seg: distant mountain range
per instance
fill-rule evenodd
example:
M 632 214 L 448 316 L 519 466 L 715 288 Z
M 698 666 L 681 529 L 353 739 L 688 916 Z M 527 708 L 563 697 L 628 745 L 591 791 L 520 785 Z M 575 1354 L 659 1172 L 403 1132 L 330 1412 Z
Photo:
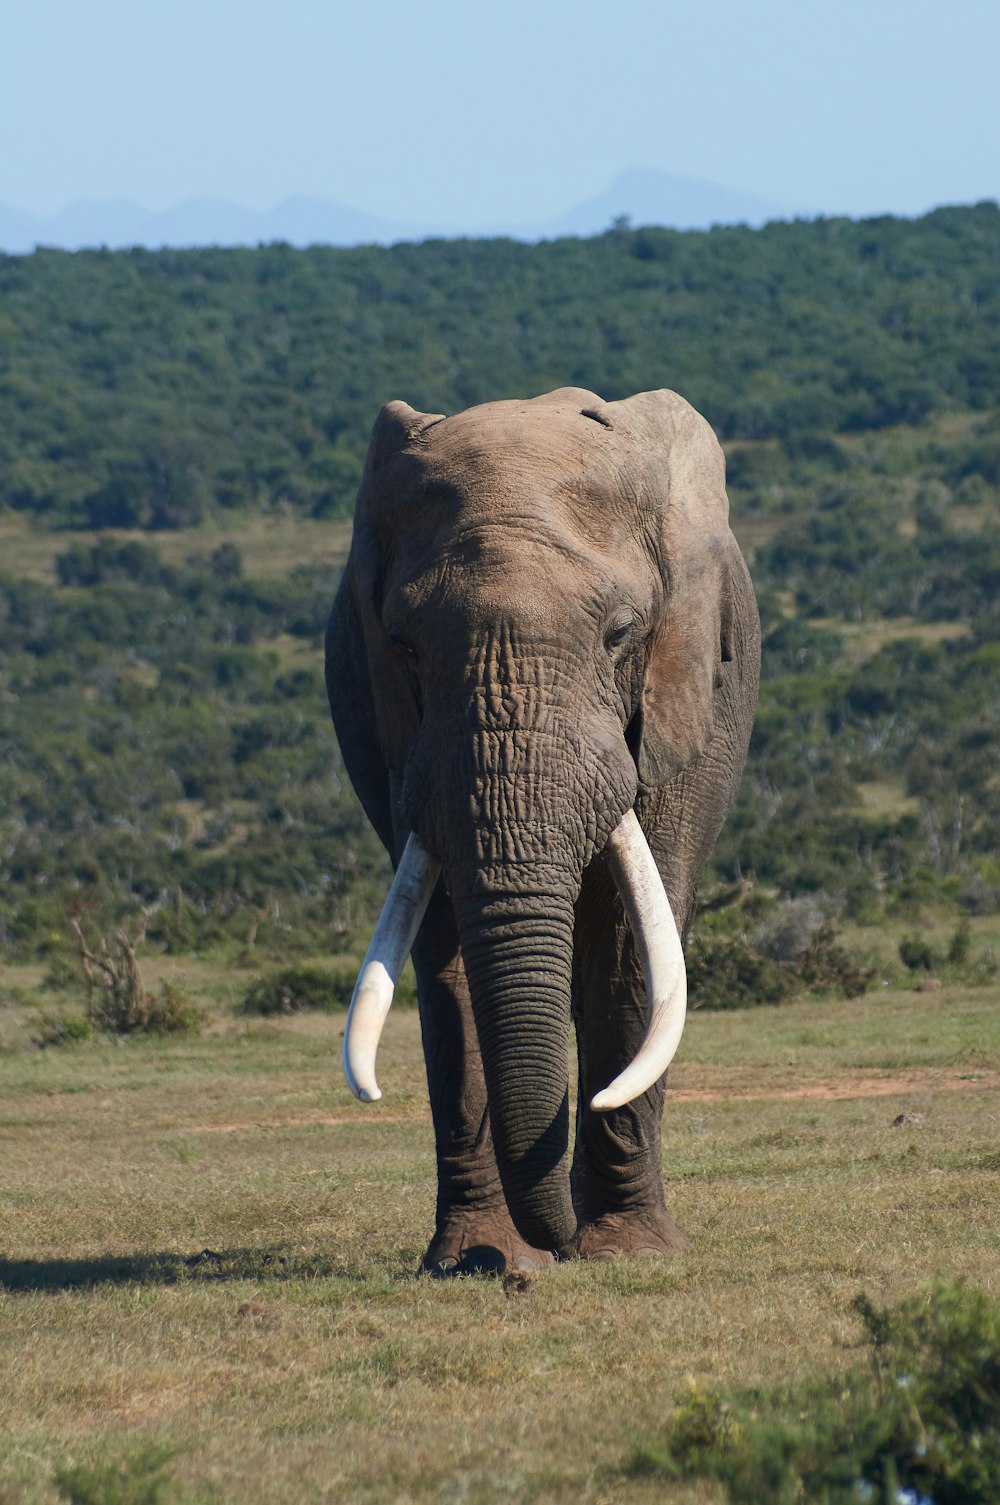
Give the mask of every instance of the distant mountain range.
M 713 224 L 740 223 L 754 225 L 816 211 L 798 210 L 698 180 L 648 169 L 633 168 L 623 172 L 605 192 L 545 224 L 530 226 L 494 225 L 480 228 L 394 222 L 314 197 L 290 197 L 271 210 L 257 211 L 210 198 L 190 198 L 165 211 L 150 211 L 127 200 L 79 201 L 48 217 L 31 215 L 0 204 L 0 250 L 20 254 L 41 245 L 72 250 L 88 247 L 148 247 L 235 246 L 284 241 L 296 246 L 321 243 L 341 246 L 466 235 L 507 235 L 526 240 L 599 233 L 623 215 L 636 225 L 648 224 L 683 229 L 707 228 Z

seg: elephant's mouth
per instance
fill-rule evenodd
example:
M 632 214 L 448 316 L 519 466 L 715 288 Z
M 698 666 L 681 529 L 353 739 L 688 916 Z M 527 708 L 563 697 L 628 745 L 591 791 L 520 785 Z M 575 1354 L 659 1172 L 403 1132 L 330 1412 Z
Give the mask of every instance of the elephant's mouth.
M 678 930 L 652 854 L 633 810 L 628 811 L 607 841 L 611 867 L 627 913 L 642 964 L 647 994 L 647 1029 L 637 1054 L 610 1084 L 592 1098 L 590 1108 L 601 1113 L 617 1109 L 641 1096 L 665 1073 L 676 1051 L 684 1026 L 687 990 L 684 958 Z M 352 1091 L 361 1101 L 375 1101 L 382 1097 L 375 1071 L 378 1044 L 397 980 L 411 950 L 438 877 L 441 864 L 429 855 L 415 834 L 410 835 L 359 975 L 346 1022 L 343 1054 L 345 1075 Z

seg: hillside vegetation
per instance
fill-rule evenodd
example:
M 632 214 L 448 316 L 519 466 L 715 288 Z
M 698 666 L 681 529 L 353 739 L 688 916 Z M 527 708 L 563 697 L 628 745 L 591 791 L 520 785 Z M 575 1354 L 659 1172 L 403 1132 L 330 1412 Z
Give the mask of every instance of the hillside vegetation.
M 63 947 L 68 914 L 100 926 L 150 908 L 149 940 L 172 951 L 252 945 L 276 953 L 359 943 L 384 875 L 384 860 L 343 777 L 321 690 L 320 642 L 371 422 L 381 402 L 397 395 L 428 411 L 579 383 L 610 399 L 664 384 L 683 392 L 713 423 L 726 445 L 735 529 L 751 562 L 765 626 L 764 686 L 747 776 L 708 884 L 755 878 L 759 895 L 814 896 L 822 909 L 865 924 L 944 903 L 980 915 L 1000 906 L 1000 782 L 996 775 L 1000 670 L 1000 208 L 988 203 L 916 220 L 831 220 L 699 233 L 616 229 L 592 240 L 435 242 L 386 248 L 62 253 L 0 258 L 0 740 L 0 945 L 21 960 Z
M 837 219 L 697 233 L 649 229 L 530 245 L 504 240 L 429 242 L 384 248 L 92 252 L 0 257 L 0 462 L 4 503 L 56 523 L 173 528 L 225 508 L 285 504 L 313 515 L 349 516 L 372 417 L 381 403 L 397 395 L 426 410 L 450 412 L 480 401 L 570 384 L 591 387 L 609 399 L 666 384 L 684 393 L 727 439 L 777 438 L 801 448 L 820 434 L 862 432 L 962 409 L 986 410 L 995 404 L 1000 372 L 1000 208 L 989 202 L 970 210 L 940 210 L 919 221 Z M 975 477 L 984 459 L 996 483 L 996 434 L 959 463 Z

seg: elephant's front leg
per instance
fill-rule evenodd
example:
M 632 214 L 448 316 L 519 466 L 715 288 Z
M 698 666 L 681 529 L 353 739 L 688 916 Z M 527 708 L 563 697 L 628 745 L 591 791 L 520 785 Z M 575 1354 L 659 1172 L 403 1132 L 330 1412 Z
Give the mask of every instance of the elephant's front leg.
M 442 883 L 438 884 L 412 953 L 417 982 L 423 1044 L 435 1134 L 438 1186 L 435 1234 L 422 1261 L 422 1268 L 437 1275 L 533 1269 L 553 1263 L 553 1255 L 526 1244 L 513 1225 L 499 1178 L 491 1134 L 484 1076 L 452 906 Z
M 661 1125 L 666 1083 L 663 1079 L 635 1101 L 609 1113 L 595 1113 L 588 1104 L 636 1055 L 646 1030 L 645 993 L 641 969 L 621 903 L 606 860 L 599 858 L 588 869 L 577 908 L 575 951 L 574 1007 L 579 1059 L 579 1100 L 577 1140 L 573 1166 L 573 1196 L 579 1222 L 577 1245 L 581 1257 L 609 1259 L 622 1254 L 666 1253 L 687 1247 L 688 1239 L 666 1211 L 661 1161 Z

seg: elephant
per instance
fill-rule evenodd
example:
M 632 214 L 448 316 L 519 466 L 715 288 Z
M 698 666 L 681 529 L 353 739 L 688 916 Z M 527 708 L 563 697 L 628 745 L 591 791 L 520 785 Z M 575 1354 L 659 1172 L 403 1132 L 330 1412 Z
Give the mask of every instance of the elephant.
M 398 972 L 412 954 L 435 1139 L 438 1184 L 435 1228 L 421 1266 L 434 1274 L 537 1269 L 558 1259 L 672 1252 L 688 1242 L 667 1211 L 660 1154 L 667 1071 L 683 1025 L 686 989 L 682 948 L 702 872 L 736 793 L 747 751 L 759 684 L 760 624 L 749 573 L 729 527 L 723 452 L 708 422 L 677 394 L 663 389 L 609 402 L 572 386 L 529 399 L 488 402 L 447 417 L 390 401 L 375 421 L 357 504 L 352 542 L 325 641 L 327 690 L 346 771 L 397 872 L 348 1013 L 343 1054 L 349 1085 L 363 1101 L 380 1097 L 374 1057 Z M 578 1101 L 572 1157 L 569 1148 L 570 1024 L 578 1042 Z

